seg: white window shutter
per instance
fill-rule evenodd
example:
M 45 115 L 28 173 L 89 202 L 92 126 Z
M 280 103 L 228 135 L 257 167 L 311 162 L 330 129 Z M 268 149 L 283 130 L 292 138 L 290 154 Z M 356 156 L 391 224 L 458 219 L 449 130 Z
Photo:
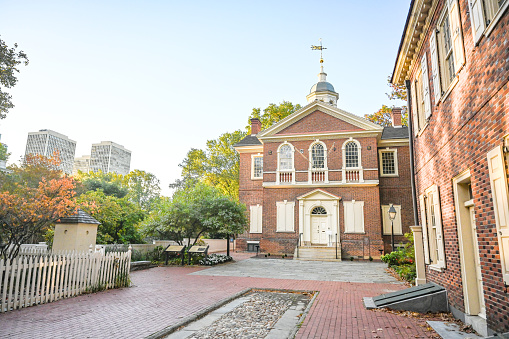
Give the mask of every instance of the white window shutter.
M 250 233 L 257 233 L 257 221 L 258 215 L 257 210 L 257 206 L 250 206 Z
M 475 44 L 477 44 L 481 37 L 485 29 L 485 24 L 483 8 L 483 0 L 469 0 L 470 17 L 471 19 L 472 31 Z
M 355 232 L 355 226 L 354 209 L 354 205 L 352 201 L 346 202 L 345 200 L 344 204 L 345 224 L 345 231 L 346 233 L 350 233 Z
M 445 250 L 443 233 L 443 227 L 441 215 L 440 199 L 439 192 L 437 185 L 433 185 L 432 189 L 434 208 L 436 226 L 436 231 L 438 255 L 437 262 L 438 266 L 444 268 L 446 267 L 445 260 Z
M 398 235 L 402 235 L 403 233 L 402 229 L 401 216 L 401 206 L 399 205 L 394 205 L 395 208 L 397 213 L 395 218 L 394 221 L 394 234 Z
M 356 201 L 354 205 L 354 231 L 359 233 L 364 232 L 364 213 L 363 209 L 364 205 L 364 202 L 360 201 Z
M 509 204 L 508 183 L 506 175 L 503 155 L 502 146 L 498 146 L 489 152 L 488 153 L 488 163 L 492 196 L 498 237 L 500 258 L 502 269 L 503 282 L 507 285 L 509 285 Z
M 280 232 L 285 231 L 285 217 L 286 219 L 285 203 L 283 202 L 277 202 L 277 231 Z
M 423 240 L 424 251 L 425 261 L 426 264 L 430 264 L 429 242 L 428 233 L 428 227 L 426 217 L 426 206 L 424 200 L 424 195 L 420 195 L 419 198 L 420 207 L 421 219 L 422 232 Z
M 383 234 L 386 235 L 390 235 L 391 233 L 391 224 L 390 219 L 388 215 L 388 211 L 390 207 L 389 205 L 383 205 L 382 208 L 382 214 L 383 230 Z
M 414 133 L 414 136 L 418 136 L 417 135 L 419 131 L 419 125 L 418 121 L 417 108 L 416 89 L 416 84 L 417 83 L 413 82 L 411 87 L 411 91 L 412 117 L 412 125 Z
M 458 0 L 449 0 L 449 18 L 450 22 L 451 36 L 454 58 L 454 64 L 456 75 L 465 63 L 465 58 L 463 42 L 462 35 L 462 29 L 460 15 Z
M 435 105 L 438 105 L 439 101 L 441 97 L 441 89 L 440 78 L 439 65 L 437 47 L 436 38 L 436 34 L 432 33 L 430 41 L 430 49 L 432 69 L 432 76 L 434 93 L 434 97 Z
M 429 89 L 429 82 L 428 71 L 426 54 L 424 54 L 421 60 L 422 82 L 422 84 L 423 88 L 422 88 L 424 104 L 425 116 L 427 120 L 431 114 L 431 105 Z
M 294 218 L 295 220 L 294 213 L 294 202 L 287 202 L 285 208 L 285 231 L 289 232 L 294 231 Z

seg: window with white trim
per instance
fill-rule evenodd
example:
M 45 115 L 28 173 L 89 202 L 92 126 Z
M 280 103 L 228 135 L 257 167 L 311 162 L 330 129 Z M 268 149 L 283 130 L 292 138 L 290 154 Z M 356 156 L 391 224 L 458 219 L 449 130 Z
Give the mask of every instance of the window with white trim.
M 345 167 L 348 168 L 355 168 L 359 167 L 359 148 L 356 142 L 352 141 L 350 141 L 346 143 L 344 152 L 345 162 Z
M 345 220 L 345 233 L 364 233 L 364 201 L 357 201 L 353 200 L 351 201 L 343 201 Z
M 381 205 L 382 212 L 383 234 L 386 235 L 392 235 L 392 223 L 390 219 L 389 214 L 390 205 Z M 396 215 L 393 221 L 394 229 L 394 235 L 403 235 L 402 229 L 401 218 L 401 205 L 393 205 L 396 211 Z
M 391 177 L 398 176 L 398 166 L 397 153 L 397 149 L 390 149 L 386 148 L 388 149 L 379 150 L 380 172 L 380 176 Z
M 498 21 L 509 4 L 509 0 L 469 0 L 469 8 L 474 40 L 476 44 L 483 35 L 487 35 L 491 30 L 491 29 Z
M 263 156 L 259 154 L 257 155 L 252 155 L 252 173 L 251 177 L 253 180 L 262 179 L 263 179 Z
M 295 201 L 290 201 L 285 200 L 281 202 L 276 202 L 277 214 L 277 227 L 276 232 L 294 232 L 294 228 L 295 214 L 294 215 Z
M 293 152 L 292 147 L 288 144 L 283 144 L 280 148 L 278 153 L 279 157 L 279 170 L 292 170 L 293 168 Z
M 423 232 L 425 262 L 433 267 L 441 269 L 445 267 L 445 252 L 443 234 L 443 230 L 441 214 L 440 201 L 439 193 L 437 185 L 434 185 L 429 188 L 423 194 L 419 196 L 420 204 L 421 220 Z
M 290 183 L 294 184 L 295 182 L 294 154 L 294 148 L 290 143 L 285 142 L 279 146 L 278 151 L 278 156 L 277 173 L 276 182 L 285 184 L 286 183 Z
M 324 146 L 320 143 L 316 143 L 312 145 L 311 152 L 311 164 L 313 169 L 321 169 L 325 168 L 325 151 Z
M 262 206 L 258 204 L 259 205 L 250 206 L 250 233 L 262 233 Z

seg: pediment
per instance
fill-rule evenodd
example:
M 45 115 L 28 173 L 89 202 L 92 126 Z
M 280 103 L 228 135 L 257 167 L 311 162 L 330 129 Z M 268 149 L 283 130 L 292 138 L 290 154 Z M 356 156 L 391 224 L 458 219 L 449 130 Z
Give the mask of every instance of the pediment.
M 258 134 L 257 137 L 261 139 L 272 137 L 279 137 L 301 135 L 335 133 L 362 132 L 370 132 L 381 133 L 384 128 L 363 118 L 320 101 L 315 101 L 295 112 L 284 119 Z
M 335 195 L 321 189 L 317 189 L 296 198 L 299 200 L 341 200 L 341 197 Z

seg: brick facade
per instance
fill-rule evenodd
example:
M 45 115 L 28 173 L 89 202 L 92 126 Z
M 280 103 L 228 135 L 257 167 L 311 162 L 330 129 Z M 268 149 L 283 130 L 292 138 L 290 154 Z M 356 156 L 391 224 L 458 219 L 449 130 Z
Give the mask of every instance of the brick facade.
M 430 70 L 428 79 L 431 102 L 431 115 L 425 128 L 414 139 L 416 184 L 417 194 L 422 195 L 426 189 L 435 184 L 439 188 L 446 268 L 441 271 L 427 266 L 426 279 L 445 287 L 448 291 L 448 298 L 451 305 L 462 312 L 467 312 L 466 308 L 460 256 L 461 251 L 458 230 L 454 191 L 452 179 L 469 169 L 471 183 L 481 267 L 487 325 L 492 331 L 509 332 L 509 291 L 502 278 L 500 253 L 486 153 L 503 143 L 503 139 L 509 132 L 509 49 L 507 45 L 509 14 L 505 11 L 488 36 L 483 36 L 476 47 L 471 25 L 471 11 L 467 0 L 460 0 L 458 4 L 465 56 L 465 64 L 457 74 L 457 82 L 442 91 L 450 93 L 435 103 L 433 81 Z M 445 8 L 447 2 L 439 1 L 436 9 L 426 14 L 430 29 L 422 36 L 423 48 L 412 57 L 414 61 L 408 71 L 412 86 L 419 68 L 422 55 L 427 54 L 428 70 L 432 69 L 430 39 Z M 409 35 L 407 30 L 402 39 Z
M 339 223 L 339 244 L 343 258 L 379 258 L 382 253 L 391 251 L 391 238 L 382 235 L 382 225 L 381 204 L 393 204 L 402 205 L 402 217 L 403 231 L 408 232 L 411 224 L 412 214 L 409 167 L 408 142 L 399 140 L 398 146 L 387 144 L 389 148 L 398 150 L 399 177 L 379 177 L 379 155 L 378 150 L 387 147 L 379 145 L 383 129 L 367 130 L 355 120 L 366 121 L 358 116 L 352 119 L 349 113 L 342 120 L 318 107 L 314 108 L 308 105 L 302 109 L 310 112 L 272 134 L 277 140 L 261 137 L 263 143 L 258 146 L 248 145 L 245 151 L 240 144 L 235 146 L 240 153 L 240 171 L 239 198 L 247 207 L 258 204 L 263 205 L 262 233 L 252 233 L 248 231 L 237 237 L 237 248 L 242 251 L 247 250 L 247 241 L 258 241 L 261 253 L 282 254 L 293 254 L 299 241 L 300 226 L 305 222 L 301 218 L 301 206 L 298 198 L 318 189 L 340 198 L 337 202 L 337 215 Z M 360 144 L 360 164 L 363 169 L 364 182 L 342 182 L 343 154 L 343 145 L 352 138 Z M 327 152 L 328 183 L 317 183 L 309 184 L 310 147 L 317 139 L 325 145 Z M 295 184 L 276 185 L 278 165 L 278 149 L 285 141 L 294 147 L 293 157 L 295 173 Z M 354 201 L 363 202 L 364 220 L 364 233 L 345 233 L 345 214 L 343 202 Z M 294 232 L 277 232 L 277 202 L 286 201 L 294 203 Z M 252 154 L 263 153 L 263 180 L 252 180 L 251 175 Z M 401 236 L 396 236 L 397 244 L 406 240 Z

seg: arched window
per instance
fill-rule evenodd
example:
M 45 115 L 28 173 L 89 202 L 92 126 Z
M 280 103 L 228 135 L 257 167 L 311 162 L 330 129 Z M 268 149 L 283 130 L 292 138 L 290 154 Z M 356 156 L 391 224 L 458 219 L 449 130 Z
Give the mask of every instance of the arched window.
M 345 148 L 345 167 L 348 168 L 355 168 L 360 167 L 359 164 L 359 151 L 357 143 L 353 141 L 350 141 L 346 143 Z
M 287 144 L 280 146 L 279 153 L 279 170 L 292 170 L 293 168 L 293 154 L 291 146 Z
M 312 164 L 312 168 L 316 169 L 320 169 L 325 168 L 325 153 L 324 148 L 322 144 L 317 143 L 312 146 L 311 152 Z
M 326 215 L 327 213 L 327 212 L 324 207 L 319 206 L 317 207 L 316 207 L 312 210 L 311 214 L 314 215 Z

